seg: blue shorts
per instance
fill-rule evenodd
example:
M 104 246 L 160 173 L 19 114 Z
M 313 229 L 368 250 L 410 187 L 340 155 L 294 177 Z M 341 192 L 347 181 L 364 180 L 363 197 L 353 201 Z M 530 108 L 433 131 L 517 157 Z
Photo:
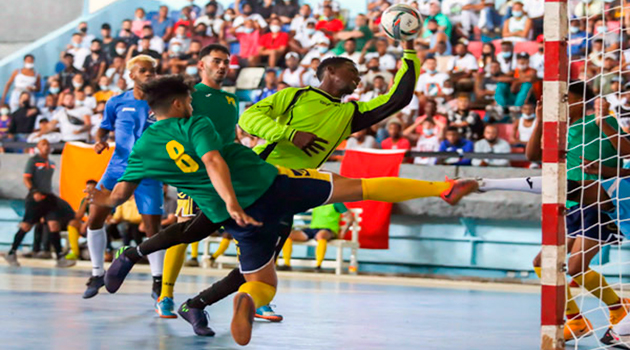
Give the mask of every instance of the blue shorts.
M 303 229 L 300 231 L 304 232 L 309 239 L 315 239 L 317 233 L 323 230 L 330 232 L 333 237 L 335 237 L 336 236 L 334 232 L 333 232 L 329 229 L 308 228 L 307 228 Z
M 137 207 L 140 214 L 151 215 L 163 215 L 163 191 L 161 182 L 151 179 L 143 179 L 135 191 L 134 195 Z M 124 169 L 117 167 L 108 167 L 96 187 L 99 190 L 103 188 L 112 191 L 119 179 L 124 173 Z
M 256 272 L 275 261 L 275 256 L 289 232 L 290 219 L 293 215 L 324 204 L 329 200 L 332 193 L 332 174 L 313 170 L 291 170 L 279 167 L 279 174 L 269 189 L 253 204 L 245 209 L 246 213 L 256 220 L 264 224 L 260 226 L 254 226 L 240 227 L 231 219 L 224 222 L 224 227 L 233 237 L 236 244 L 240 265 L 241 272 L 245 274 Z
M 630 234 L 630 179 L 612 178 L 601 182 L 601 186 L 608 194 L 612 201 L 612 203 L 615 207 L 612 211 L 607 213 L 610 218 L 619 228 L 619 241 L 622 240 L 625 234 Z
M 618 244 L 623 237 L 614 222 L 610 220 L 604 212 L 600 211 L 597 206 L 593 206 L 586 208 L 577 205 L 570 209 L 565 218 L 567 230 L 567 236 L 571 238 L 576 238 L 579 236 L 605 244 L 610 243 Z

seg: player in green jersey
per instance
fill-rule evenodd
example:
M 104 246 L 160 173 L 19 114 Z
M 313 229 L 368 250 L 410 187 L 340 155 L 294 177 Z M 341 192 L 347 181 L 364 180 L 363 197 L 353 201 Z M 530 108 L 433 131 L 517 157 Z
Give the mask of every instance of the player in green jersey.
M 92 193 L 94 202 L 111 208 L 127 200 L 143 178 L 152 178 L 176 187 L 193 197 L 204 214 L 207 229 L 220 224 L 236 239 L 240 268 L 245 280 L 234 299 L 234 314 L 231 326 L 232 336 L 238 344 L 244 345 L 250 342 L 255 309 L 270 302 L 276 293 L 275 253 L 280 237 L 281 221 L 290 215 L 324 204 L 365 200 L 396 202 L 431 196 L 439 196 L 454 205 L 464 196 L 478 189 L 477 180 L 463 180 L 443 182 L 430 182 L 400 178 L 349 179 L 338 175 L 309 169 L 295 170 L 274 166 L 264 161 L 248 148 L 236 143 L 224 144 L 208 117 L 192 115 L 190 89 L 181 76 L 164 76 L 144 85 L 142 89 L 158 121 L 147 130 L 134 146 L 126 172 L 110 194 L 96 190 Z M 116 291 L 134 263 L 123 253 L 130 250 L 140 254 L 138 250 L 124 247 L 117 254 L 117 264 L 111 266 L 106 277 L 106 287 L 111 293 Z M 204 314 L 192 310 L 186 302 L 178 313 L 194 325 L 208 322 Z
M 221 89 L 229 67 L 230 51 L 222 45 L 212 44 L 205 47 L 200 51 L 199 70 L 202 79 L 201 83 L 195 85 L 195 90 L 192 94 L 193 114 L 209 117 L 224 143 L 233 143 L 236 137 L 235 133 L 239 112 L 239 101 L 237 96 Z M 161 293 L 156 304 L 155 309 L 159 316 L 163 318 L 177 318 L 177 314 L 173 312 L 174 306 L 174 286 L 185 259 L 188 244 L 180 244 L 167 249 L 164 259 L 164 264 Z M 190 196 L 182 192 L 178 192 L 178 206 L 176 212 L 178 223 L 189 221 L 196 215 L 199 209 Z M 232 238 L 227 233 L 223 233 L 223 238 L 218 253 L 227 249 Z M 191 245 L 193 251 L 198 251 L 198 241 Z

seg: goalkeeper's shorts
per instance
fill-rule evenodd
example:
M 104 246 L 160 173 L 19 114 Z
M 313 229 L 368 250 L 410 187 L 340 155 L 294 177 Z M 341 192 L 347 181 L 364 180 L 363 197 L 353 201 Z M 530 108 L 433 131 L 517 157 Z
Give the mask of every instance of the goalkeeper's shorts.
M 595 206 L 585 208 L 578 205 L 570 209 L 566 216 L 567 236 L 571 238 L 584 237 L 584 238 L 597 241 L 603 244 L 620 244 L 624 238 L 623 234 L 616 225 L 617 220 L 611 220 L 607 214 L 601 211 Z

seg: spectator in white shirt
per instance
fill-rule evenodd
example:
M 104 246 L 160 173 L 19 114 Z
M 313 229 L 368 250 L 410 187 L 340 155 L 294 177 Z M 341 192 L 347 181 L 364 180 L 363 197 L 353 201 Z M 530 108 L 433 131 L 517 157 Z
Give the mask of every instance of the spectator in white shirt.
M 293 87 L 302 87 L 301 77 L 305 69 L 299 65 L 300 60 L 299 55 L 295 52 L 290 52 L 285 55 L 285 62 L 288 67 L 281 72 L 279 80 L 284 82 Z
M 201 23 L 205 24 L 207 28 L 207 35 L 213 37 L 219 37 L 223 24 L 223 20 L 218 12 L 218 3 L 214 2 L 208 2 L 205 7 L 205 15 L 200 17 L 194 21 L 194 25 L 196 26 Z
M 454 47 L 455 55 L 451 59 L 448 65 L 448 71 L 451 72 L 452 78 L 455 81 L 465 78 L 470 78 L 473 72 L 479 69 L 477 59 L 473 55 L 468 52 L 466 44 L 460 42 Z
M 317 44 L 305 55 L 300 64 L 305 67 L 309 67 L 312 62 L 313 58 L 319 58 L 321 62 L 329 51 L 330 41 L 326 36 L 318 39 Z
M 49 130 L 51 132 L 57 131 L 61 132 L 63 142 L 74 141 L 80 141 L 87 142 L 89 139 L 89 132 L 91 129 L 91 121 L 92 111 L 86 107 L 77 107 L 75 104 L 75 99 L 73 93 L 68 93 L 63 96 L 62 103 L 63 108 L 56 112 L 53 116 Z
M 83 21 L 79 23 L 78 28 L 79 33 L 82 35 L 82 41 L 81 46 L 88 49 L 90 48 L 92 40 L 93 40 L 97 37 L 91 34 L 87 34 L 88 28 L 87 22 Z
M 309 68 L 304 70 L 301 77 L 301 86 L 306 86 L 319 87 L 320 82 L 317 76 L 317 69 L 320 63 L 320 59 L 316 57 L 311 60 Z
M 517 59 L 514 53 L 513 46 L 512 42 L 508 41 L 503 41 L 501 44 L 501 52 L 497 56 L 497 60 L 500 64 L 502 73 L 506 74 L 510 74 L 516 69 L 517 65 Z
M 484 128 L 484 138 L 476 142 L 474 146 L 474 153 L 488 153 L 503 154 L 511 152 L 511 147 L 508 142 L 498 137 L 498 130 L 495 125 L 489 124 Z M 509 166 L 509 159 L 479 159 L 477 158 L 472 160 L 472 166 L 493 166 L 504 167 Z
M 360 66 L 359 61 L 360 61 L 361 53 L 357 51 L 356 50 L 356 46 L 357 47 L 355 39 L 351 38 L 347 39 L 344 43 L 344 52 L 339 56 L 342 57 L 347 58 L 351 60 L 358 66 Z M 360 72 L 365 70 L 365 67 L 361 68 L 362 67 L 358 67 Z
M 373 136 L 367 134 L 367 129 L 363 129 L 356 132 L 351 135 L 347 142 L 345 150 L 373 149 L 377 149 L 378 147 L 376 140 Z
M 290 26 L 290 31 L 296 35 L 303 31 L 306 27 L 306 20 L 313 18 L 311 8 L 308 4 L 305 4 L 300 7 L 299 14 L 292 19 Z
M 443 91 L 444 83 L 450 79 L 448 74 L 438 72 L 436 59 L 433 57 L 426 58 L 423 66 L 425 73 L 420 75 L 417 82 L 415 91 L 420 94 L 420 104 L 424 105 L 427 98 L 446 97 Z
M 91 53 L 89 49 L 82 46 L 83 36 L 81 33 L 74 33 L 71 39 L 71 43 L 67 47 L 67 52 L 73 55 L 73 65 L 76 69 L 81 70 L 83 69 L 84 61 Z
M 294 51 L 302 55 L 306 55 L 321 39 L 327 37 L 324 33 L 315 29 L 317 21 L 312 18 L 310 18 L 305 21 L 305 28 L 296 34 L 295 37 L 290 40 L 289 45 L 292 51 Z
M 422 123 L 422 133 L 418 135 L 416 144 L 412 147 L 412 151 L 425 152 L 435 152 L 439 151 L 440 141 L 439 129 L 432 118 L 427 118 Z M 414 164 L 429 165 L 435 165 L 437 159 L 433 157 L 414 157 Z
M 378 40 L 375 45 L 373 40 L 371 40 L 365 45 L 360 58 L 359 63 L 363 64 L 373 58 L 379 58 L 379 65 L 380 69 L 394 72 L 393 71 L 396 69 L 396 64 L 397 62 L 393 55 L 386 53 L 389 45 L 386 39 L 383 38 Z M 376 52 L 371 53 L 367 53 L 367 50 L 374 46 L 376 47 Z
M 512 16 L 506 20 L 503 27 L 502 35 L 504 41 L 523 42 L 531 39 L 532 35 L 532 20 L 527 16 L 523 10 L 523 4 L 517 1 L 513 3 L 511 12 Z
M 393 80 L 393 74 L 388 71 L 380 69 L 379 59 L 377 57 L 373 57 L 373 58 L 367 61 L 366 66 L 367 72 L 362 78 L 367 84 L 372 84 L 375 77 L 381 75 L 389 85 Z
M 524 12 L 526 12 L 528 17 L 532 20 L 533 32 L 534 38 L 543 33 L 543 18 L 545 7 L 545 0 L 528 0 L 524 2 Z
M 472 33 L 473 27 L 477 25 L 479 21 L 479 8 L 475 6 L 478 0 L 442 0 L 441 7 L 441 12 L 449 18 L 453 26 L 459 25 L 461 27 L 462 33 L 467 39 Z
M 544 77 L 544 41 L 542 37 L 537 38 L 538 46 L 538 51 L 534 54 L 530 56 L 530 67 L 537 71 L 537 78 L 542 80 Z
M 265 19 L 259 14 L 253 12 L 253 7 L 249 2 L 245 2 L 242 7 L 242 11 L 236 18 L 233 23 L 233 28 L 236 28 L 236 32 L 244 32 L 246 29 L 243 24 L 248 20 L 252 20 L 258 23 L 261 29 L 265 29 L 268 25 Z
M 143 34 L 142 38 L 151 38 L 150 41 L 149 49 L 155 51 L 161 55 L 164 51 L 165 45 L 163 40 L 161 37 L 154 35 L 154 33 L 151 25 L 145 25 L 142 30 L 142 34 Z M 138 42 L 138 46 L 140 46 L 140 39 Z
M 191 41 L 191 39 L 186 37 L 186 27 L 182 25 L 179 25 L 175 31 L 175 35 L 174 36 L 169 42 L 169 46 L 176 44 L 174 43 L 179 43 L 181 47 L 181 53 L 187 52 L 189 48 Z
M 360 101 L 365 102 L 372 100 L 378 96 L 386 94 L 388 89 L 385 80 L 382 76 L 378 75 L 374 79 L 371 90 L 366 92 L 360 97 Z

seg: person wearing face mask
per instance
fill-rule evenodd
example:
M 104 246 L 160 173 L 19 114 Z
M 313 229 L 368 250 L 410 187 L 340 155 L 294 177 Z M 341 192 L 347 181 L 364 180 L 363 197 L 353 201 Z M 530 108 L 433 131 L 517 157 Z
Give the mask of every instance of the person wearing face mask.
M 91 53 L 90 49 L 83 47 L 83 37 L 81 33 L 74 33 L 71 38 L 71 43 L 67 47 L 66 52 L 72 54 L 74 58 L 73 63 L 75 68 L 79 70 L 83 69 L 83 65 L 85 60 Z
M 39 110 L 31 104 L 31 93 L 25 91 L 20 94 L 19 101 L 19 108 L 11 114 L 11 123 L 9 129 L 10 138 L 13 138 L 17 141 L 25 141 L 29 134 L 33 132 L 35 123 Z
M 234 18 L 235 18 L 235 10 L 231 9 L 227 9 L 223 15 L 223 21 L 220 30 L 219 34 L 219 38 L 221 45 L 227 46 L 229 47 L 231 43 L 238 42 L 232 31 Z
M 309 66 L 314 58 L 319 58 L 321 62 L 326 56 L 329 50 L 330 44 L 330 40 L 325 36 L 321 36 L 318 40 L 316 44 L 303 58 L 300 64 L 305 68 Z
M 530 67 L 536 70 L 536 75 L 538 79 L 542 80 L 544 77 L 544 38 L 541 34 L 536 40 L 538 44 L 538 48 L 537 52 L 530 56 Z
M 503 27 L 502 35 L 504 41 L 519 42 L 527 41 L 531 39 L 533 31 L 532 32 L 533 25 L 532 21 L 525 13 L 523 9 L 523 4 L 520 2 L 514 2 L 511 11 L 512 16 L 506 20 Z
M 299 12 L 291 21 L 290 28 L 290 33 L 294 36 L 302 32 L 306 27 L 306 21 L 312 18 L 313 19 L 312 15 L 312 11 L 310 5 L 305 4 L 300 7 Z
M 364 47 L 361 53 L 361 57 L 359 61 L 360 64 L 363 64 L 373 58 L 379 58 L 379 65 L 380 69 L 389 71 L 395 73 L 397 61 L 393 55 L 387 52 L 389 45 L 385 38 L 381 38 L 379 39 L 374 39 L 367 43 Z M 372 52 L 368 53 L 368 50 L 373 47 L 376 47 L 376 52 Z
M 101 48 L 108 62 L 110 62 L 116 54 L 115 49 L 117 41 L 112 37 L 111 32 L 111 27 L 109 23 L 104 23 L 101 27 Z
M 426 118 L 421 123 L 422 126 L 420 134 L 417 134 L 417 141 L 411 150 L 419 152 L 438 152 L 440 145 L 440 138 L 439 129 L 432 118 Z M 415 157 L 413 161 L 414 164 L 425 165 L 435 165 L 438 159 L 431 157 Z M 404 136 L 407 133 L 403 133 Z
M 96 38 L 93 34 L 88 34 L 88 26 L 87 22 L 81 21 L 77 27 L 78 33 L 82 35 L 82 39 L 81 46 L 82 47 L 89 49 L 91 45 L 92 40 Z
M 613 52 L 620 48 L 620 42 L 625 39 L 620 39 L 620 35 L 619 30 L 610 30 L 606 23 L 602 18 L 598 18 L 593 24 L 591 28 L 591 32 L 589 36 L 593 41 L 593 37 L 598 39 L 602 39 L 604 44 L 605 50 L 607 52 Z
M 492 61 L 488 66 L 488 73 L 479 72 L 475 74 L 475 109 L 482 109 L 493 104 L 497 85 L 497 78 L 502 75 L 500 64 L 496 61 Z
M 91 117 L 93 113 L 89 108 L 82 106 L 78 106 L 76 103 L 74 94 L 68 93 L 63 95 L 62 100 L 62 107 L 58 112 L 54 114 L 48 129 L 49 132 L 53 132 L 57 131 L 61 133 L 63 142 L 74 141 L 80 141 L 87 142 L 89 139 L 89 132 L 91 129 Z
M 511 153 L 511 147 L 509 143 L 499 137 L 498 128 L 493 123 L 485 126 L 483 137 L 484 138 L 474 143 L 474 153 L 481 153 L 506 154 Z M 488 166 L 497 167 L 506 167 L 510 164 L 508 159 L 482 159 L 476 158 L 472 160 L 472 166 L 480 166 L 484 167 Z
M 512 119 L 516 119 L 520 114 L 520 109 L 524 104 L 532 92 L 536 97 L 541 95 L 541 83 L 536 77 L 536 70 L 529 67 L 529 54 L 522 52 L 517 55 L 517 67 L 512 75 L 505 75 L 497 78 L 498 82 L 495 94 L 495 99 L 499 108 L 502 108 L 502 113 L 506 118 L 510 114 Z
M 282 24 L 279 18 L 273 18 L 270 23 L 269 28 L 269 32 L 261 36 L 260 39 L 259 55 L 263 59 L 267 58 L 269 68 L 275 68 L 278 62 L 285 53 L 287 49 L 289 38 L 288 34 L 281 31 Z
M 240 44 L 240 49 L 239 56 L 240 66 L 254 66 L 259 64 L 260 60 L 259 54 L 260 40 L 260 28 L 258 22 L 253 20 L 247 20 L 241 27 L 233 28 L 235 31 L 235 35 Z
M 2 140 L 9 135 L 9 127 L 11 123 L 11 115 L 9 107 L 7 104 L 2 104 L 0 108 L 0 140 Z
M 522 106 L 520 118 L 514 121 L 512 134 L 509 142 L 513 145 L 523 146 L 527 144 L 534 130 L 536 123 L 535 107 L 532 103 L 528 103 Z
M 424 70 L 424 73 L 420 75 L 417 82 L 415 91 L 419 96 L 420 104 L 424 105 L 428 98 L 444 98 L 444 83 L 450 79 L 449 75 L 441 72 L 437 72 L 437 60 L 431 56 L 426 58 L 423 66 Z
M 185 70 L 185 74 L 189 76 L 195 84 L 199 83 L 201 80 L 199 73 L 198 65 L 198 61 L 196 60 L 190 60 L 188 65 L 186 66 Z
M 169 51 L 175 51 L 171 49 L 173 45 L 180 45 L 180 51 L 175 53 L 179 54 L 183 53 L 187 51 L 190 45 L 191 39 L 186 36 L 186 26 L 180 26 L 175 29 L 175 33 L 173 37 L 169 42 Z
M 433 18 L 427 21 L 427 25 L 424 29 L 425 33 L 428 31 L 429 35 L 419 39 L 420 42 L 429 47 L 428 50 L 424 50 L 428 53 L 435 53 L 438 48 L 437 42 L 443 42 L 447 45 L 444 55 L 451 55 L 452 49 L 450 41 L 445 33 L 439 29 L 437 19 Z
M 132 21 L 128 19 L 124 19 L 121 24 L 121 30 L 118 35 L 117 40 L 122 41 L 126 44 L 126 48 L 137 43 L 140 37 L 132 32 Z
M 17 69 L 13 72 L 11 76 L 5 85 L 1 101 L 6 101 L 7 95 L 12 86 L 13 88 L 9 101 L 9 105 L 12 112 L 18 109 L 20 102 L 20 97 L 23 92 L 35 92 L 41 90 L 41 78 L 35 69 L 35 57 L 31 54 L 24 55 L 23 64 L 23 68 Z M 35 104 L 34 98 L 32 98 L 31 105 Z
M 154 33 L 153 28 L 149 25 L 145 25 L 142 30 L 142 38 L 150 37 L 150 44 L 149 48 L 154 51 L 155 51 L 160 54 L 164 53 L 165 44 L 163 40 L 160 36 L 154 35 Z
M 60 84 L 60 91 L 56 92 L 58 93 L 63 90 L 72 88 L 72 80 L 74 76 L 81 72 L 73 66 L 73 55 L 69 53 L 64 53 L 62 61 L 64 65 L 64 69 L 60 71 L 57 75 L 57 79 L 59 80 Z
M 342 31 L 344 29 L 344 25 L 342 21 L 334 15 L 333 11 L 332 6 L 328 5 L 323 7 L 323 13 L 316 26 L 316 29 L 322 31 L 328 38 L 332 40 L 335 34 Z
M 98 81 L 99 78 L 104 75 L 105 71 L 107 67 L 107 62 L 106 55 L 102 52 L 101 41 L 98 39 L 94 39 L 90 48 L 92 54 L 86 58 L 84 63 L 83 70 L 86 76 L 87 80 L 92 81 Z
M 578 19 L 574 19 L 570 21 L 569 34 L 569 38 L 568 42 L 569 48 L 569 52 L 573 60 L 580 57 L 584 57 L 588 45 L 587 34 L 582 28 L 581 21 Z
M 439 0 L 429 0 L 429 15 L 425 17 L 425 20 L 423 24 L 423 28 L 426 28 L 428 26 L 428 22 L 433 19 L 438 23 L 438 30 L 444 32 L 450 39 L 452 32 L 452 24 L 448 16 L 441 12 L 441 4 Z M 423 31 L 422 38 L 426 38 L 430 37 L 433 33 L 427 31 Z
M 105 102 L 114 96 L 114 92 L 111 90 L 110 85 L 111 84 L 110 79 L 106 76 L 102 76 L 98 81 L 98 90 L 94 95 L 94 99 L 95 99 L 97 103 L 104 102 Z
M 317 21 L 311 17 L 310 19 L 306 20 L 304 29 L 296 34 L 289 42 L 290 51 L 291 50 L 298 53 L 302 55 L 306 55 L 317 43 L 319 41 L 325 38 L 325 34 L 322 32 L 315 29 Z
M 151 21 L 151 25 L 153 29 L 156 36 L 162 38 L 163 42 L 167 42 L 171 39 L 173 32 L 173 28 L 175 21 L 168 15 L 169 7 L 162 5 L 164 6 L 160 6 L 157 18 L 155 18 Z
M 454 127 L 461 136 L 469 140 L 474 141 L 478 140 L 482 137 L 484 124 L 478 113 L 471 110 L 470 105 L 470 98 L 467 93 L 460 93 L 457 98 L 455 110 L 448 111 L 448 123 L 449 127 Z
M 517 62 L 516 56 L 514 53 L 514 47 L 512 42 L 508 41 L 503 41 L 501 44 L 501 52 L 497 55 L 496 59 L 500 64 L 501 70 L 503 74 L 512 74 L 516 67 L 516 60 Z
M 146 36 L 141 39 L 139 48 L 135 45 L 130 47 L 127 53 L 127 62 L 132 58 L 142 54 L 142 55 L 146 55 L 151 57 L 157 61 L 158 61 L 158 68 L 159 66 L 159 62 L 161 59 L 161 55 L 156 51 L 150 48 L 152 36 Z

